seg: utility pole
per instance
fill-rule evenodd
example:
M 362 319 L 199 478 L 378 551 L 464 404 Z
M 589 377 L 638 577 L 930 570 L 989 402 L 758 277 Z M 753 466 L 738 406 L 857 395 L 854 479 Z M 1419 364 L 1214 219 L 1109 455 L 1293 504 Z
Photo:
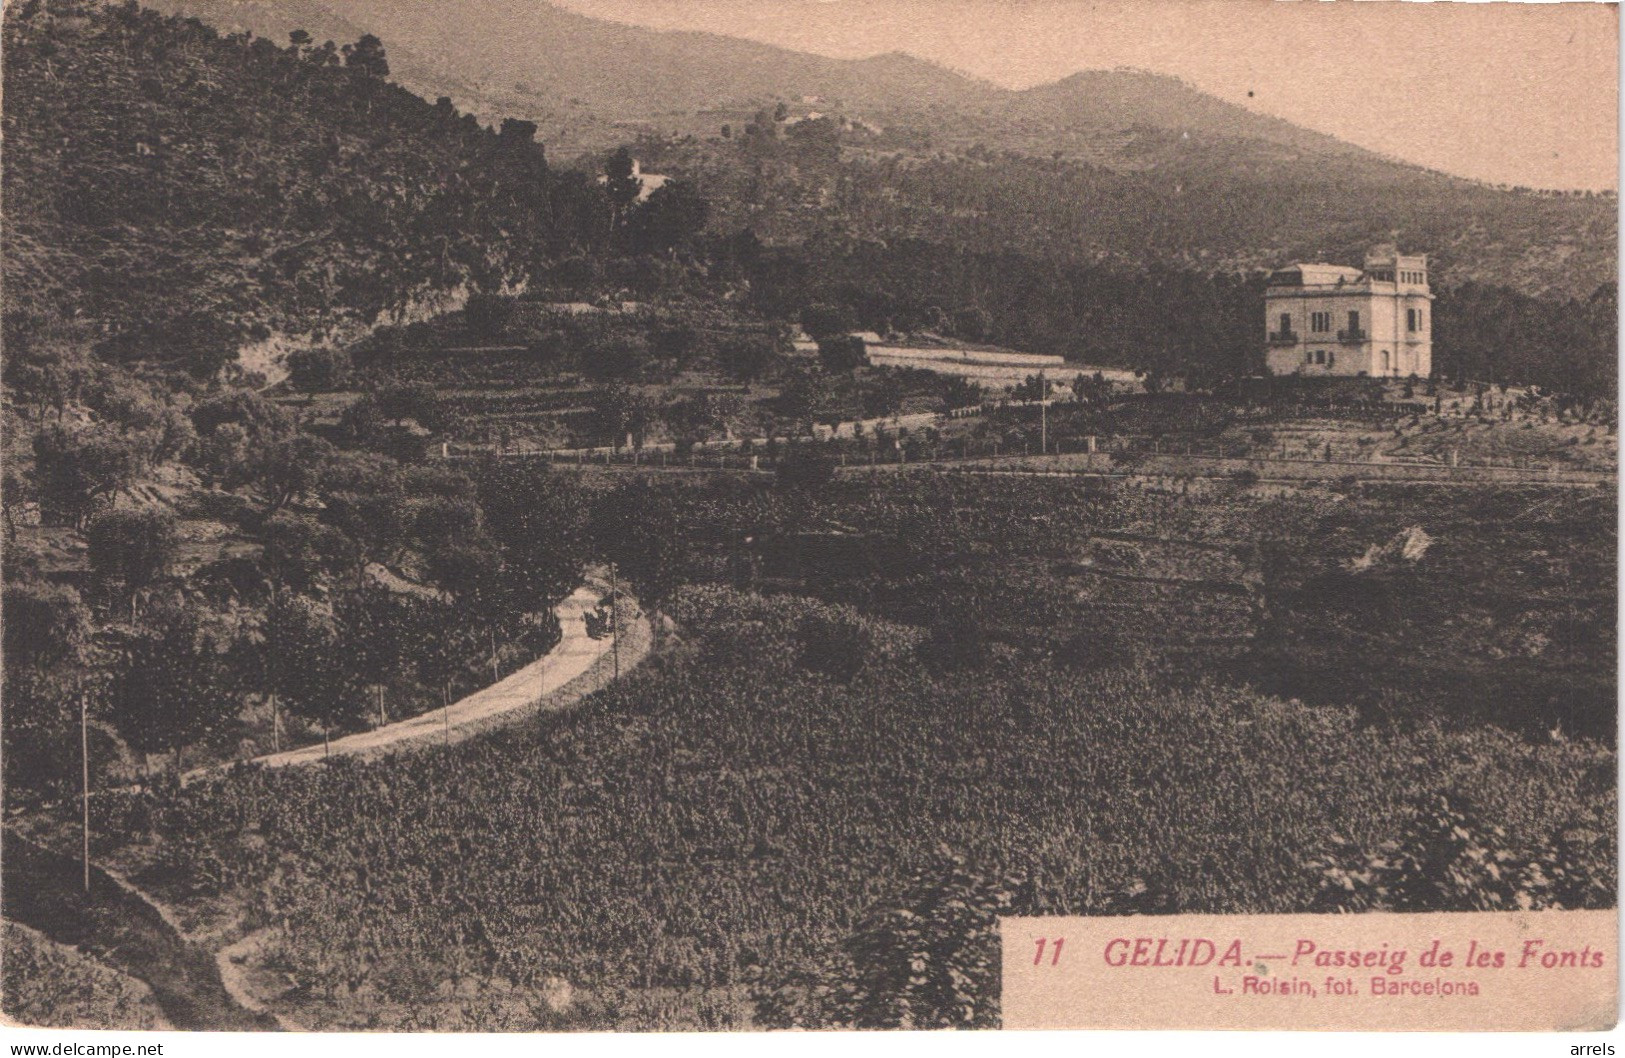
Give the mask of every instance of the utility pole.
M 614 679 L 618 681 L 619 675 L 619 640 L 618 617 L 619 604 L 618 591 L 618 579 L 615 562 L 611 561 L 611 570 L 612 589 L 611 596 L 612 644 L 613 666 Z
M 1038 375 L 1038 383 L 1041 412 L 1041 455 L 1047 454 L 1047 424 L 1048 386 L 1045 374 L 1041 371 Z
M 88 728 L 88 696 L 82 687 L 80 693 L 81 746 L 82 764 L 82 849 L 83 883 L 84 891 L 88 894 L 90 890 L 90 828 L 89 805 Z

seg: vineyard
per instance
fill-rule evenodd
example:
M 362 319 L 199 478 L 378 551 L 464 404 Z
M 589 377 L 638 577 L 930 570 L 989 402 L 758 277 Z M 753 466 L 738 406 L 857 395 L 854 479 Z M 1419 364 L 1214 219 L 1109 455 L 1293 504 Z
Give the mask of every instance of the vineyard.
M 306 1026 L 330 1028 L 723 1028 L 782 1023 L 869 909 L 896 901 L 948 848 L 980 876 L 1013 878 L 1016 909 L 1056 913 L 1263 912 L 1388 906 L 1403 891 L 1407 909 L 1611 905 L 1614 883 L 1612 738 L 1553 737 L 1464 715 L 1385 715 L 1331 693 L 1285 699 L 1247 685 L 1247 663 L 1290 602 L 1298 616 L 1317 599 L 1311 585 L 1348 557 L 1392 581 L 1409 573 L 1455 583 L 1439 605 L 1606 585 L 1612 546 L 1607 502 L 1512 491 L 1453 500 L 1403 488 L 1367 501 L 1326 493 L 1260 502 L 1241 490 L 1223 503 L 1115 487 L 948 480 L 917 474 L 871 492 L 841 485 L 815 495 L 728 481 L 623 487 L 604 501 L 652 520 L 685 547 L 652 552 L 625 532 L 621 559 L 676 623 L 658 657 L 571 713 L 408 758 L 230 775 L 161 794 L 119 795 L 98 803 L 99 851 L 164 899 L 228 919 L 255 940 L 250 968 L 272 1008 Z M 1501 885 L 1346 887 L 1340 881 L 1387 842 L 1424 849 L 1459 830 L 1451 855 L 1505 857 L 1549 868 Z M 864 525 L 899 567 L 885 578 L 799 584 L 744 539 L 826 539 L 837 524 Z M 1096 609 L 1122 626 L 1097 655 L 1077 634 Z M 1417 518 L 1437 542 L 1419 557 L 1389 539 Z M 1422 665 L 1439 646 L 1393 642 L 1373 648 Z M 1599 609 L 1563 619 L 1608 630 L 1612 614 Z M 1538 538 L 1541 562 L 1507 561 Z M 1203 634 L 1208 666 L 1185 665 Z M 935 585 L 910 561 L 940 564 Z M 1603 651 L 1584 655 L 1611 673 Z

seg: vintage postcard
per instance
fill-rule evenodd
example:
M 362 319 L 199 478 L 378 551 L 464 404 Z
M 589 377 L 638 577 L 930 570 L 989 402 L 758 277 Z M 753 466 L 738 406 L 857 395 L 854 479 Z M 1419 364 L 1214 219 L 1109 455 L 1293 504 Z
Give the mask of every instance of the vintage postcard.
M 1618 12 L 1613 4 L 1298 3 L 1186 0 L 6 0 L 3 21 L 3 822 L 0 1010 L 8 1042 L 55 1044 L 65 1029 L 552 1033 L 927 1029 L 1600 1031 L 1617 1022 Z

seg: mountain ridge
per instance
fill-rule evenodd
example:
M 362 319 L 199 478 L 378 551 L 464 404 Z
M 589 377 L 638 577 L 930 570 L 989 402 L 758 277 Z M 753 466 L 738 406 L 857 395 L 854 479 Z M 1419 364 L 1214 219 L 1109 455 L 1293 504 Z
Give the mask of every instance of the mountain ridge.
M 944 107 L 995 119 L 1056 121 L 1070 126 L 1124 124 L 1131 108 L 1160 127 L 1203 126 L 1216 120 L 1225 130 L 1308 149 L 1348 154 L 1366 149 L 1217 98 L 1172 75 L 1146 70 L 1089 70 L 1025 89 L 1005 88 L 906 51 L 893 50 L 853 59 L 840 59 L 702 31 L 654 29 L 596 18 L 553 5 L 500 0 L 450 0 L 429 10 L 397 0 L 351 0 L 341 8 L 315 0 L 153 0 L 158 10 L 201 18 L 222 28 L 282 38 L 294 27 L 324 33 L 301 23 L 348 23 L 379 35 L 392 57 L 402 55 L 400 80 L 428 97 L 447 93 L 460 105 L 476 103 L 465 95 L 479 86 L 492 96 L 487 103 L 534 107 L 537 89 L 552 94 L 554 106 L 585 108 L 612 122 L 634 121 L 673 112 L 806 99 L 863 111 L 908 112 Z M 512 100 L 514 84 L 527 86 L 531 99 Z
M 794 241 L 831 226 L 887 237 L 954 232 L 962 239 L 1015 238 L 1018 245 L 1071 255 L 1164 258 L 1202 267 L 1267 267 L 1300 253 L 1354 253 L 1366 239 L 1403 240 L 1410 249 L 1434 253 L 1458 279 L 1507 283 L 1532 294 L 1585 295 L 1617 275 L 1613 201 L 1521 195 L 1409 163 L 1210 95 L 1179 77 L 1141 69 L 1088 70 L 1020 90 L 993 85 L 900 50 L 843 60 L 700 31 L 647 29 L 525 0 L 447 0 L 432 7 L 394 0 L 153 0 L 157 8 L 283 39 L 295 27 L 322 34 L 363 29 L 382 37 L 396 82 L 428 100 L 440 96 L 492 127 L 511 117 L 533 122 L 550 158 L 596 171 L 611 150 L 631 143 L 651 170 L 691 178 L 713 200 L 714 229 L 745 225 L 770 239 Z M 822 114 L 849 121 L 825 161 L 770 145 L 800 121 Z M 863 185 L 898 166 L 879 199 Z M 740 154 L 741 136 L 757 144 Z

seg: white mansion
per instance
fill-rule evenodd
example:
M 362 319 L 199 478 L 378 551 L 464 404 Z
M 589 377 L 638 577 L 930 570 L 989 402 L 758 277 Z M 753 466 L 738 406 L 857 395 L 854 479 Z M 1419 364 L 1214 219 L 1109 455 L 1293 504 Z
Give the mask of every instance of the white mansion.
M 1367 255 L 1364 270 L 1328 264 L 1295 264 L 1272 273 L 1265 296 L 1267 336 L 1266 365 L 1272 374 L 1351 376 L 1429 376 L 1432 371 L 1431 306 L 1426 255 L 1405 256 L 1391 250 L 1377 250 Z

